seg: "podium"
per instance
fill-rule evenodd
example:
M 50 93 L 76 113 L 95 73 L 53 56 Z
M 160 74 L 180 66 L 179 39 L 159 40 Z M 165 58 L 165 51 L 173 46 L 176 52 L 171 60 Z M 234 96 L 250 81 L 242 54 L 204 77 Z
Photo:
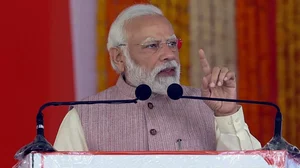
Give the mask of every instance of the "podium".
M 207 151 L 189 151 L 167 152 L 55 152 L 45 153 L 33 152 L 27 155 L 25 159 L 16 164 L 13 168 L 293 168 L 300 167 L 300 164 L 297 164 L 295 160 L 289 158 L 286 151 L 252 150 L 254 151 L 231 151 L 225 152 Z

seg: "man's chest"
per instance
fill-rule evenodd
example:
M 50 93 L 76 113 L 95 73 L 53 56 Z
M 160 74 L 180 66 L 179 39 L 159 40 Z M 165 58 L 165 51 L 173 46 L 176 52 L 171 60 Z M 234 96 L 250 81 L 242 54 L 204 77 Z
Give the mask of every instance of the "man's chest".
M 159 101 L 148 101 L 130 105 L 125 105 L 107 106 L 104 108 L 98 109 L 98 113 L 94 111 L 90 114 L 94 114 L 87 123 L 83 124 L 86 133 L 88 138 L 88 142 L 95 144 L 95 141 L 97 141 L 98 146 L 107 150 L 115 150 L 119 149 L 128 150 L 158 150 L 199 149 L 205 149 L 207 145 L 207 139 L 211 139 L 214 135 L 213 121 L 211 121 L 211 117 L 204 112 L 195 105 L 187 104 L 179 101 L 177 104 Z

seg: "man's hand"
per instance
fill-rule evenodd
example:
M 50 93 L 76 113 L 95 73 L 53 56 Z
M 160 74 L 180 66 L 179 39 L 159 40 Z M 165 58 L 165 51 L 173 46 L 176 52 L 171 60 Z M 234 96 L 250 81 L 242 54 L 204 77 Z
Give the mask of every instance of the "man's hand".
M 225 67 L 219 68 L 221 67 L 214 67 L 212 70 L 205 56 L 204 52 L 201 48 L 199 51 L 200 63 L 203 71 L 205 75 L 202 80 L 202 87 L 201 89 L 203 98 L 204 97 L 221 98 L 236 99 L 236 79 L 235 74 L 233 71 L 229 71 L 229 69 Z M 230 102 L 213 101 L 209 100 L 205 100 L 204 102 L 215 112 L 215 116 L 223 116 L 230 115 L 238 111 L 237 107 L 238 108 L 236 103 Z

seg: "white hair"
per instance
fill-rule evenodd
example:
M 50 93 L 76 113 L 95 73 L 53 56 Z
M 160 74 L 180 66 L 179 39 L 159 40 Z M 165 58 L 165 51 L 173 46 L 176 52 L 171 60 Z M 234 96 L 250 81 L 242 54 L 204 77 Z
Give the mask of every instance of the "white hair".
M 163 16 L 163 14 L 161 10 L 155 6 L 150 4 L 136 4 L 122 11 L 111 25 L 110 30 L 108 35 L 107 50 L 109 50 L 114 47 L 116 47 L 122 43 L 126 43 L 127 39 L 127 33 L 124 28 L 125 23 L 136 17 L 148 15 L 159 15 Z M 111 57 L 110 56 L 110 61 L 113 68 L 117 73 L 120 73 L 117 67 L 114 63 Z

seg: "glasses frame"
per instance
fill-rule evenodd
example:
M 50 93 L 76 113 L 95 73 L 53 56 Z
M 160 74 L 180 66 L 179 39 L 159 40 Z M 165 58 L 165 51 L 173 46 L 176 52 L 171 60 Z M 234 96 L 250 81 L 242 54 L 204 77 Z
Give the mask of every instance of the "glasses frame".
M 177 38 L 176 37 L 177 41 L 177 49 L 180 50 L 182 46 L 183 41 L 181 40 L 183 39 Z M 129 45 L 125 43 L 120 43 L 122 44 L 117 45 L 117 47 L 121 46 L 125 46 Z M 160 42 L 160 49 L 162 46 L 161 44 L 168 43 L 168 41 L 164 42 Z M 145 44 L 137 44 L 135 45 L 145 46 Z

